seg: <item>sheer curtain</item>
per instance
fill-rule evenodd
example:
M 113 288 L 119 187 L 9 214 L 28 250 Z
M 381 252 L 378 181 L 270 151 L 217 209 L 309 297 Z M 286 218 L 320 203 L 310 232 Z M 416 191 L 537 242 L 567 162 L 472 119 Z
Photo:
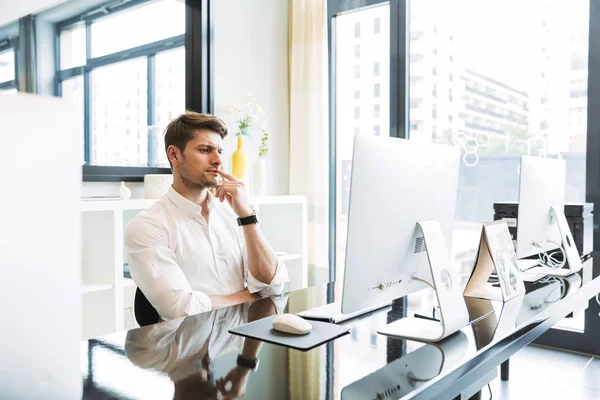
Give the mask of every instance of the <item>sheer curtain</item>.
M 308 195 L 308 251 L 309 283 L 319 283 L 328 281 L 328 108 L 326 0 L 289 0 L 289 82 L 290 104 L 290 163 L 289 190 L 290 194 Z M 290 351 L 289 371 L 303 371 L 301 380 L 299 373 L 290 373 L 290 399 L 320 398 L 325 389 L 325 379 L 320 374 L 321 366 L 325 361 L 324 351 L 315 350 L 308 352 Z M 314 300 L 307 296 L 297 296 L 289 304 L 289 312 L 296 312 L 311 306 Z
M 308 196 L 308 248 L 309 282 L 319 283 L 328 281 L 328 139 L 328 93 L 326 0 L 289 0 L 289 64 L 290 106 L 290 163 L 289 190 L 290 194 L 301 194 Z

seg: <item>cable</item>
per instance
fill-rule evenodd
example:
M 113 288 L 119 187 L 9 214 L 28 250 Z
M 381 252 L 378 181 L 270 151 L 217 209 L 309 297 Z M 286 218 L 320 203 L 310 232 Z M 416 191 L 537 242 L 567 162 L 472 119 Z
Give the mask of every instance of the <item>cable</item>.
M 561 293 L 557 300 L 548 301 L 548 299 L 556 289 L 551 290 L 543 301 L 538 305 L 534 305 L 530 306 L 531 310 L 535 311 L 541 308 L 546 304 L 550 304 L 555 303 L 563 299 L 566 291 L 566 285 L 562 279 L 557 279 L 554 277 L 546 277 L 538 281 L 541 283 L 548 283 L 553 284 L 551 283 L 557 282 L 561 285 L 559 286 Z
M 564 267 L 566 263 L 566 252 L 562 244 L 552 240 L 546 240 L 541 243 L 534 242 L 530 243 L 535 247 L 541 249 L 541 253 L 538 255 L 541 263 L 546 266 L 553 269 L 559 269 Z M 545 243 L 552 243 L 558 246 L 560 250 L 554 250 L 549 254 L 543 245 Z M 560 253 L 562 255 L 561 259 L 556 258 L 555 255 Z
M 435 290 L 435 287 L 429 282 L 421 278 L 415 277 L 413 275 L 412 279 L 415 280 L 422 282 L 426 284 L 430 287 Z
M 488 382 L 488 391 L 489 389 L 490 396 L 489 400 L 492 400 L 493 398 L 493 393 L 492 393 L 490 384 Z

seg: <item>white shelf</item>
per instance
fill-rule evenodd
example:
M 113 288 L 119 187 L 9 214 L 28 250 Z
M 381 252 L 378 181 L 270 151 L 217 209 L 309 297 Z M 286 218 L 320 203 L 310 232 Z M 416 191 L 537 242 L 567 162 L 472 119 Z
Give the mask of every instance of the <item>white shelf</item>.
M 153 205 L 159 200 L 155 199 L 128 199 L 130 200 L 126 200 L 122 201 L 124 210 L 143 210 L 149 208 Z
M 302 259 L 302 254 L 286 254 L 284 255 L 277 256 L 280 260 L 285 262 L 286 261 L 297 260 Z
M 127 200 L 80 200 L 81 211 L 96 211 L 119 210 L 143 210 L 152 206 L 157 200 L 155 199 L 131 199 Z
M 132 279 L 128 278 L 124 278 L 124 284 L 123 282 L 124 287 L 134 287 L 136 286 L 134 281 Z
M 97 285 L 89 284 L 85 284 L 81 286 L 81 293 L 83 294 L 97 292 L 102 291 L 111 290 L 113 289 L 113 285 L 109 284 L 95 284 Z
M 264 196 L 258 197 L 254 196 L 250 196 L 250 203 L 254 205 L 269 204 L 285 204 L 306 203 L 306 196 L 302 196 L 298 195 L 297 196 L 287 195 L 281 196 Z

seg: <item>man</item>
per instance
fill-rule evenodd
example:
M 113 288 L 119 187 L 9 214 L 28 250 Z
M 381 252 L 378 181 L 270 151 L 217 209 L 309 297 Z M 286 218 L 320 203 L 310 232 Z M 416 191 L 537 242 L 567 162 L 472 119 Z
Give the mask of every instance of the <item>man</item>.
M 163 319 L 171 319 L 216 309 L 250 301 L 281 292 L 288 279 L 287 270 L 265 239 L 261 232 L 243 184 L 221 170 L 223 138 L 227 135 L 227 126 L 216 116 L 187 112 L 170 122 L 165 133 L 165 148 L 173 173 L 173 184 L 162 198 L 149 209 L 138 214 L 127 227 L 125 243 L 132 278 Z M 216 188 L 215 197 L 209 192 L 210 188 Z M 219 185 L 220 177 L 225 180 Z

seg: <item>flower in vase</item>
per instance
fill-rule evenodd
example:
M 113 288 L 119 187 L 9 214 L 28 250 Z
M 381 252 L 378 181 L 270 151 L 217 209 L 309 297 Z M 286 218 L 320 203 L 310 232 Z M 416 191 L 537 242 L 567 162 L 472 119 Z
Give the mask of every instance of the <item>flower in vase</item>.
M 249 94 L 246 99 L 245 103 L 241 108 L 231 103 L 228 108 L 229 113 L 235 116 L 236 120 L 236 124 L 238 131 L 234 134 L 237 136 L 246 136 L 250 137 L 250 128 L 262 118 L 263 114 L 262 106 L 258 104 L 253 94 Z

